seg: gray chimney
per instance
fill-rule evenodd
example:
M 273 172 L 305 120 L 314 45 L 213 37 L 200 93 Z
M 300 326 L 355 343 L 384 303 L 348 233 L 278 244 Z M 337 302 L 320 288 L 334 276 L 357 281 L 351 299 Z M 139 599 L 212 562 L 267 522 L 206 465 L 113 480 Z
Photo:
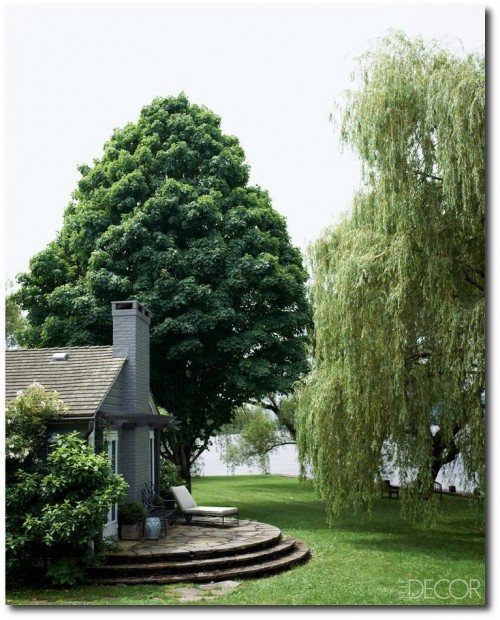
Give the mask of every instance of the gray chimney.
M 150 382 L 149 329 L 151 312 L 135 300 L 129 301 L 112 301 L 113 335 L 113 357 L 128 358 L 124 368 L 123 404 L 126 413 L 149 414 Z

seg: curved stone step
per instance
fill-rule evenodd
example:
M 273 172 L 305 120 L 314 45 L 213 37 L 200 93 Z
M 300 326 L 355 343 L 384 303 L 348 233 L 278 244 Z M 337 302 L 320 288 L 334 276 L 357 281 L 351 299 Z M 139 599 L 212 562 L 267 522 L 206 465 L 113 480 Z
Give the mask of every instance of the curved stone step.
M 119 541 L 120 549 L 118 553 L 110 552 L 105 554 L 107 564 L 142 563 L 153 561 L 180 561 L 230 555 L 249 552 L 272 546 L 281 540 L 281 531 L 277 527 L 257 522 L 240 521 L 240 527 L 219 528 L 201 527 L 197 525 L 179 525 L 168 530 L 167 537 L 163 537 L 156 541 L 149 541 L 144 539 L 137 541 Z
M 306 562 L 310 555 L 307 545 L 302 541 L 293 539 L 293 544 L 285 554 L 266 561 L 231 567 L 219 568 L 212 570 L 196 571 L 199 560 L 193 559 L 191 571 L 187 565 L 184 571 L 174 574 L 154 574 L 150 572 L 139 575 L 118 575 L 105 577 L 97 575 L 92 579 L 96 583 L 112 585 L 119 584 L 164 584 L 185 582 L 197 583 L 212 582 L 229 579 L 237 579 L 254 578 L 279 572 L 289 569 L 298 564 Z
M 217 555 L 213 557 L 192 558 L 188 560 L 174 560 L 170 559 L 157 561 L 152 559 L 145 562 L 121 563 L 106 564 L 92 569 L 92 576 L 112 576 L 121 575 L 132 576 L 146 573 L 157 574 L 174 574 L 189 571 L 194 569 L 213 570 L 251 564 L 268 561 L 276 558 L 292 551 L 296 543 L 294 539 L 290 538 L 281 541 L 271 546 L 267 546 L 261 549 L 244 553 L 235 553 L 222 556 Z

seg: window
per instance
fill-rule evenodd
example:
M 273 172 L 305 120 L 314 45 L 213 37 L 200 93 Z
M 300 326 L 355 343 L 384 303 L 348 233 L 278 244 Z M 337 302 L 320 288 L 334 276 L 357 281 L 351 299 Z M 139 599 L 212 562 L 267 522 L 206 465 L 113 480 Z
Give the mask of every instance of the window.
M 110 460 L 113 473 L 118 473 L 118 431 L 110 431 L 106 433 L 105 439 L 107 442 L 107 448 L 108 456 Z M 108 524 L 112 524 L 117 522 L 117 505 L 115 502 L 110 508 L 108 515 Z
M 152 429 L 149 434 L 149 478 L 154 486 L 156 482 L 155 477 L 155 434 Z

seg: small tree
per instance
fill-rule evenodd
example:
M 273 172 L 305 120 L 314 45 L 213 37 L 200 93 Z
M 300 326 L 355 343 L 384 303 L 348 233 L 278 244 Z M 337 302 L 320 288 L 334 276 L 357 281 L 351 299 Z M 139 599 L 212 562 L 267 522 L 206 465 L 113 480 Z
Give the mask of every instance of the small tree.
M 294 420 L 295 402 L 294 397 L 282 398 L 276 395 L 269 395 L 259 403 L 249 403 L 237 409 L 231 424 L 224 426 L 217 439 L 222 451 L 222 459 L 230 469 L 244 465 L 251 467 L 257 467 L 264 473 L 269 473 L 269 455 L 279 446 L 295 444 L 295 435 Z

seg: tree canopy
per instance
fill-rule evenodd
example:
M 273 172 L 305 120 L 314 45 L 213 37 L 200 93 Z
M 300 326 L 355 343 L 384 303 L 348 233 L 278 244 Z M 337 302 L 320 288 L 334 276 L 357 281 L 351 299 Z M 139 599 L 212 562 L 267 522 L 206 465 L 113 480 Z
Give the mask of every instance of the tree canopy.
M 460 58 L 438 44 L 430 44 L 393 33 L 360 59 L 353 89 L 347 93 L 340 120 L 341 140 L 359 155 L 363 168 L 363 186 L 355 197 L 351 215 L 327 231 L 310 249 L 314 327 L 314 368 L 301 394 L 296 423 L 301 462 L 312 462 L 316 485 L 331 515 L 349 504 L 359 508 L 369 502 L 384 459 L 391 457 L 399 470 L 405 508 L 418 515 L 432 504 L 424 501 L 440 466 L 461 452 L 466 474 L 474 478 L 480 492 L 484 492 L 484 417 L 480 399 L 485 386 L 485 95 L 484 56 L 472 54 Z
M 158 98 L 142 109 L 139 120 L 113 132 L 100 159 L 79 168 L 82 176 L 64 215 L 62 230 L 48 247 L 31 259 L 29 271 L 18 278 L 21 286 L 15 298 L 27 312 L 28 325 L 18 337 L 25 347 L 109 344 L 111 340 L 110 301 L 137 298 L 151 310 L 151 384 L 158 403 L 183 423 L 165 439 L 164 452 L 188 475 L 189 467 L 215 430 L 230 419 L 234 408 L 250 398 L 258 398 L 270 391 L 289 392 L 298 376 L 307 370 L 304 344 L 311 313 L 305 295 L 306 275 L 299 250 L 291 245 L 284 218 L 273 209 L 268 192 L 248 185 L 249 169 L 237 138 L 221 133 L 220 118 L 205 107 L 194 105 L 182 94 L 177 97 Z
M 20 307 L 14 300 L 12 293 L 13 283 L 8 279 L 5 286 L 5 348 L 8 349 L 16 346 L 15 333 L 20 331 L 24 326 L 24 318 Z

